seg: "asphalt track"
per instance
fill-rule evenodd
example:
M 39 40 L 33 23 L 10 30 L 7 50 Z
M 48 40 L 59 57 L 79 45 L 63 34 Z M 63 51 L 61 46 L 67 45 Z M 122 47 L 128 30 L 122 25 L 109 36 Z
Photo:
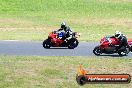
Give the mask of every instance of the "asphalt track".
M 96 42 L 80 42 L 78 47 L 74 49 L 60 48 L 54 48 L 48 49 L 44 49 L 42 45 L 42 42 L 26 41 L 0 41 L 0 55 L 8 55 L 23 56 L 96 56 L 93 54 L 93 50 L 96 45 L 98 45 L 98 43 Z M 105 54 L 101 56 L 105 56 L 118 57 L 118 54 L 111 55 L 107 55 Z M 132 57 L 132 52 L 131 52 L 128 54 L 129 55 L 124 57 Z

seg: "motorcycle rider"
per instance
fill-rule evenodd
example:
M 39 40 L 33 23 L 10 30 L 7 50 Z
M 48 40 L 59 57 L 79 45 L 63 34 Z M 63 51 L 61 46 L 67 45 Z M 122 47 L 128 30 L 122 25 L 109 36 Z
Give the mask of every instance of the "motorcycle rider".
M 119 43 L 119 48 L 117 49 L 121 50 L 127 48 L 125 47 L 129 45 L 128 44 L 126 36 L 121 33 L 122 32 L 117 31 L 116 30 L 115 35 L 114 37 L 118 39 Z
M 62 22 L 61 25 L 60 29 L 56 30 L 59 32 L 60 31 L 64 31 L 65 38 L 62 39 L 67 42 L 71 37 L 72 39 L 72 31 L 69 26 L 67 26 L 65 22 Z

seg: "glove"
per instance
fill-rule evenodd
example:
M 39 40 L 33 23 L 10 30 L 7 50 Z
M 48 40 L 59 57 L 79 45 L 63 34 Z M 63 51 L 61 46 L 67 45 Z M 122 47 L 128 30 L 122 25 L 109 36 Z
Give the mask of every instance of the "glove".
M 68 39 L 63 40 L 67 43 L 68 41 Z

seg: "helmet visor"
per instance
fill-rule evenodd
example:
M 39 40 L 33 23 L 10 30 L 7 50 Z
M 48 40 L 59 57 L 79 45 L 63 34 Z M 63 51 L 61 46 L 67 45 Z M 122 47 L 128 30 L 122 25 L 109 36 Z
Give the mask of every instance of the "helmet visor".
M 120 34 L 116 34 L 115 37 L 119 37 Z
M 65 28 L 65 25 L 61 25 L 61 28 Z

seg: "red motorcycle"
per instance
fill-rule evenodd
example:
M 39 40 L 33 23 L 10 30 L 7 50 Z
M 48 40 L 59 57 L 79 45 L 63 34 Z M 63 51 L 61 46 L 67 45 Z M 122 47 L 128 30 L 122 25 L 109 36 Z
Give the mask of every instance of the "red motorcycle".
M 72 38 L 68 39 L 70 40 L 65 41 L 66 35 L 64 32 L 51 31 L 53 32 L 50 32 L 47 39 L 43 41 L 43 46 L 44 48 L 57 47 L 68 47 L 69 49 L 73 49 L 77 47 L 79 43 L 77 39 L 80 35 L 78 34 L 80 33 L 74 32 L 72 34 Z
M 107 36 L 103 38 L 102 38 L 100 42 L 100 45 L 96 46 L 93 51 L 94 54 L 98 56 L 102 54 L 103 53 L 108 54 L 112 54 L 117 53 L 121 56 L 125 56 L 126 55 L 131 51 L 132 53 L 132 39 L 128 39 L 128 46 L 127 46 L 123 48 L 119 49 L 119 42 L 116 38 L 108 36 Z

